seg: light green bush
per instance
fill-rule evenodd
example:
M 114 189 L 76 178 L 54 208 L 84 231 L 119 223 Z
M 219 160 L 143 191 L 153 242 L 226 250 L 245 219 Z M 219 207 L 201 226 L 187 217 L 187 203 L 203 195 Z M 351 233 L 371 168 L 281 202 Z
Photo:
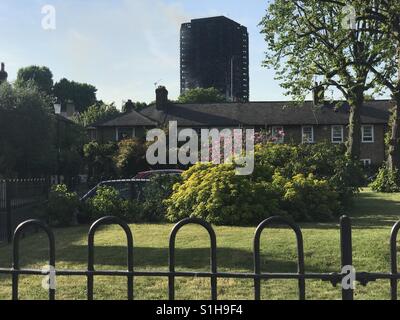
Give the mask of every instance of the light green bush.
M 49 199 L 47 207 L 47 214 L 50 225 L 60 227 L 70 226 L 74 221 L 74 215 L 79 205 L 79 200 L 78 195 L 74 192 L 69 192 L 66 185 L 62 184 L 63 185 L 56 185 L 52 187 L 49 195 Z

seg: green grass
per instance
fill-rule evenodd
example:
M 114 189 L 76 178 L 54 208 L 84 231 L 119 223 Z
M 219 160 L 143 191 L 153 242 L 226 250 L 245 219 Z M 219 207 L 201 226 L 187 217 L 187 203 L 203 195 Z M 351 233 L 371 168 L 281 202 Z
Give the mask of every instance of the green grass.
M 391 227 L 400 217 L 400 194 L 379 194 L 364 190 L 356 199 L 354 209 L 349 213 L 353 222 L 353 264 L 358 271 L 389 272 L 389 240 Z M 340 272 L 339 231 L 337 222 L 324 224 L 302 224 L 304 243 L 306 272 Z M 172 224 L 132 224 L 131 228 L 134 235 L 135 248 L 134 253 L 135 270 L 168 270 L 168 240 Z M 217 255 L 219 271 L 242 272 L 249 272 L 253 271 L 252 244 L 255 227 L 215 227 L 218 248 Z M 262 270 L 274 272 L 296 272 L 296 245 L 293 233 L 287 229 L 275 228 L 264 231 L 262 239 Z M 209 270 L 209 241 L 206 231 L 196 226 L 185 226 L 177 236 L 177 270 L 194 271 Z M 57 269 L 87 269 L 87 236 L 88 226 L 55 229 Z M 117 227 L 111 226 L 101 229 L 96 235 L 95 261 L 97 269 L 125 269 L 126 253 L 124 233 Z M 47 264 L 46 259 L 48 254 L 46 237 L 41 233 L 28 236 L 21 241 L 21 267 L 40 268 Z M 168 283 L 166 278 L 136 277 L 134 285 L 135 299 L 167 299 L 167 291 Z M 210 297 L 208 279 L 192 278 L 176 278 L 176 299 L 206 299 Z M 247 280 L 218 279 L 218 299 L 253 299 L 253 281 Z M 100 277 L 95 277 L 95 299 L 126 299 L 126 278 Z M 56 299 L 86 299 L 86 277 L 57 277 Z M 262 299 L 298 299 L 297 281 L 287 280 L 262 282 Z M 306 281 L 306 299 L 341 299 L 341 289 L 321 281 Z M 47 293 L 41 286 L 42 276 L 21 276 L 20 287 L 20 299 L 47 299 Z M 355 292 L 355 299 L 390 299 L 388 281 L 378 281 L 365 287 L 357 286 Z M 11 278 L 3 275 L 0 279 L 0 299 L 7 299 L 11 298 Z M 11 267 L 11 246 L 0 247 L 0 267 Z

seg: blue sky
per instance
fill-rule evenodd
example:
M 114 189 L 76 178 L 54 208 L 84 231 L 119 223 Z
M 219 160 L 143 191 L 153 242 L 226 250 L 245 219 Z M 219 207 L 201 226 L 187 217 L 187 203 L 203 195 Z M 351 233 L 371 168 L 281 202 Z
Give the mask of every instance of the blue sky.
M 154 100 L 154 82 L 167 86 L 172 100 L 179 95 L 179 34 L 180 24 L 194 18 L 219 15 L 224 15 L 248 27 L 250 42 L 250 80 L 251 100 L 288 100 L 274 77 L 274 72 L 261 66 L 266 47 L 258 26 L 267 6 L 267 0 L 181 0 L 43 0 L 0 0 L 0 60 L 4 61 L 11 81 L 15 80 L 18 68 L 32 64 L 48 66 L 52 71 L 56 81 L 63 77 L 76 81 L 90 83 L 98 87 L 98 98 L 108 102 L 114 101 L 118 107 L 127 99 L 149 102 Z M 44 5 L 53 5 L 56 9 L 56 30 L 43 30 L 41 23 L 43 16 L 41 10 Z

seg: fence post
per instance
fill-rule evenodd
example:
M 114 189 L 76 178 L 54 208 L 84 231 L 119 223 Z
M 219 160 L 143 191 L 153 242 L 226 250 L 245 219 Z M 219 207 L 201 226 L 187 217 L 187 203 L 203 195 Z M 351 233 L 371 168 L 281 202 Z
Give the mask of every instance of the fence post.
M 346 266 L 352 266 L 352 236 L 351 221 L 348 216 L 342 216 L 340 219 L 340 231 L 341 253 L 341 261 L 342 269 Z M 342 289 L 342 300 L 353 300 L 353 289 Z
M 12 242 L 12 236 L 13 238 L 12 229 L 12 214 L 11 209 L 12 211 L 11 202 L 11 194 L 10 181 L 6 180 L 5 184 L 6 202 L 6 228 L 7 242 L 10 243 Z

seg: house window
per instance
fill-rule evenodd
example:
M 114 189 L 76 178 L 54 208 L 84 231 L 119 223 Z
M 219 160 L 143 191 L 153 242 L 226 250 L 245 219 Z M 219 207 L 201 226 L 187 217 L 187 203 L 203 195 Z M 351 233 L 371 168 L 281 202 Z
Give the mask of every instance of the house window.
M 303 126 L 302 129 L 302 142 L 305 143 L 314 143 L 314 130 L 313 126 Z
M 126 139 L 130 139 L 135 137 L 135 128 L 116 128 L 116 139 L 117 141 L 121 141 Z
M 371 159 L 362 159 L 360 160 L 364 167 L 368 167 L 371 166 Z
M 373 143 L 374 141 L 374 126 L 372 125 L 363 125 L 361 129 L 362 129 L 362 142 L 365 143 Z
M 284 143 L 284 128 L 281 126 L 273 126 L 272 128 L 271 135 L 272 141 L 276 143 Z
M 344 131 L 343 126 L 332 126 L 332 143 L 343 143 L 344 137 Z

